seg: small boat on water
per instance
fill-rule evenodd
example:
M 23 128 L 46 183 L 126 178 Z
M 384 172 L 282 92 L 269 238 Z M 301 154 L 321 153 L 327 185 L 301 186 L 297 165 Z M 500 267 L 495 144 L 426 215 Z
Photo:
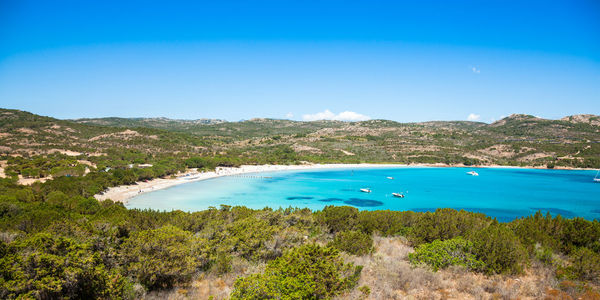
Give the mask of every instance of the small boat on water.
M 399 193 L 392 193 L 392 194 L 394 197 L 403 198 L 405 197 L 403 194 Z
M 600 174 L 600 170 L 599 169 L 596 175 L 593 180 L 595 182 L 596 182 L 600 183 L 600 178 L 597 176 Z
M 371 189 L 369 188 L 361 188 L 360 191 L 363 192 L 367 193 L 371 193 Z
M 477 176 L 479 176 L 479 174 L 475 171 L 472 170 L 472 171 L 467 172 L 468 175 Z
M 388 179 L 393 180 L 395 178 L 393 177 L 385 177 Z

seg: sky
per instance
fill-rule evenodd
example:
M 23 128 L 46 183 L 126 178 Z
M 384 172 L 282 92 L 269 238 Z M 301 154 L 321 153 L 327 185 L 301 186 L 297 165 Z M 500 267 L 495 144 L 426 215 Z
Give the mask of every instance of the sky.
M 516 112 L 554 119 L 569 115 L 587 113 L 600 115 L 600 1 L 594 0 L 514 1 L 510 0 L 462 1 L 377 1 L 284 1 L 68 1 L 0 0 L 0 106 L 60 118 L 109 117 L 163 117 L 185 119 L 216 118 L 234 121 L 258 117 L 302 120 L 335 119 L 345 120 L 388 119 L 403 122 L 438 120 L 467 120 L 491 122 Z

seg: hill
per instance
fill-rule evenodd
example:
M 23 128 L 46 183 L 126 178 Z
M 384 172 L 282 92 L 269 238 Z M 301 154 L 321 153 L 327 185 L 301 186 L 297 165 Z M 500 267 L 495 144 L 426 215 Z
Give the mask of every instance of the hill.
M 598 117 L 589 115 L 572 116 L 557 120 L 548 120 L 526 115 L 512 115 L 491 124 L 465 121 L 436 121 L 417 123 L 401 123 L 385 120 L 373 120 L 358 122 L 324 121 L 305 122 L 271 119 L 255 119 L 237 122 L 227 122 L 220 120 L 174 120 L 163 118 L 115 118 L 64 120 L 41 116 L 22 111 L 1 109 L 0 114 L 0 152 L 6 157 L 1 161 L 3 173 L 33 178 L 45 177 L 52 174 L 65 174 L 64 170 L 53 172 L 50 166 L 40 168 L 31 162 L 51 155 L 53 160 L 64 160 L 69 157 L 74 168 L 121 168 L 134 164 L 160 164 L 165 162 L 180 169 L 185 166 L 184 161 L 194 157 L 218 158 L 214 164 L 234 165 L 241 164 L 320 162 L 337 163 L 381 162 L 410 164 L 415 163 L 461 165 L 493 165 L 600 168 L 600 126 L 595 123 Z
M 268 145 L 290 146 L 303 159 L 311 161 L 353 161 L 416 163 L 474 164 L 489 165 L 493 164 L 521 166 L 530 165 L 538 166 L 599 167 L 600 124 L 596 123 L 597 117 L 591 115 L 566 117 L 560 120 L 548 120 L 526 115 L 512 115 L 491 124 L 465 121 L 436 121 L 417 123 L 401 123 L 384 120 L 374 120 L 359 122 L 324 121 L 304 122 L 286 120 L 260 119 L 238 122 L 226 122 L 184 127 L 183 121 L 169 120 L 182 125 L 164 129 L 221 141 L 224 148 L 247 151 L 254 147 Z M 157 128 L 164 122 L 147 119 L 140 126 Z

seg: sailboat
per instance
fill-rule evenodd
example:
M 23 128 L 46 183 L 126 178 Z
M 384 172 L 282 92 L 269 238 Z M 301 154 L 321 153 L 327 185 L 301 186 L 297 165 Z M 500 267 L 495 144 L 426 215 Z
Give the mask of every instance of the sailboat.
M 600 173 L 600 169 L 599 169 L 596 175 L 593 180 L 595 181 L 593 182 L 597 182 L 600 183 L 600 178 L 598 176 Z

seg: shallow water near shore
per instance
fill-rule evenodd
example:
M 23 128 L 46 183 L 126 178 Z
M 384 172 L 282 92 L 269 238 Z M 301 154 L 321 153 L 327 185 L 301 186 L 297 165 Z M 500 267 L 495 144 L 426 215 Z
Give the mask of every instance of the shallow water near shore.
M 597 171 L 583 170 L 549 170 L 506 168 L 474 168 L 393 167 L 389 168 L 349 168 L 337 169 L 267 172 L 221 177 L 196 182 L 192 182 L 140 195 L 129 200 L 126 206 L 130 208 L 169 210 L 198 211 L 222 205 L 245 206 L 252 208 L 306 207 L 317 211 L 328 205 L 350 205 L 362 210 L 432 211 L 446 207 L 484 213 L 501 221 L 510 221 L 517 217 L 530 215 L 539 210 L 569 218 L 578 216 L 591 220 L 600 218 L 600 183 L 594 183 L 592 179 Z M 465 173 L 471 170 L 477 171 L 480 176 L 470 176 Z M 403 193 L 405 198 L 394 198 L 391 193 Z M 371 188 L 371 193 L 360 192 L 360 188 Z

